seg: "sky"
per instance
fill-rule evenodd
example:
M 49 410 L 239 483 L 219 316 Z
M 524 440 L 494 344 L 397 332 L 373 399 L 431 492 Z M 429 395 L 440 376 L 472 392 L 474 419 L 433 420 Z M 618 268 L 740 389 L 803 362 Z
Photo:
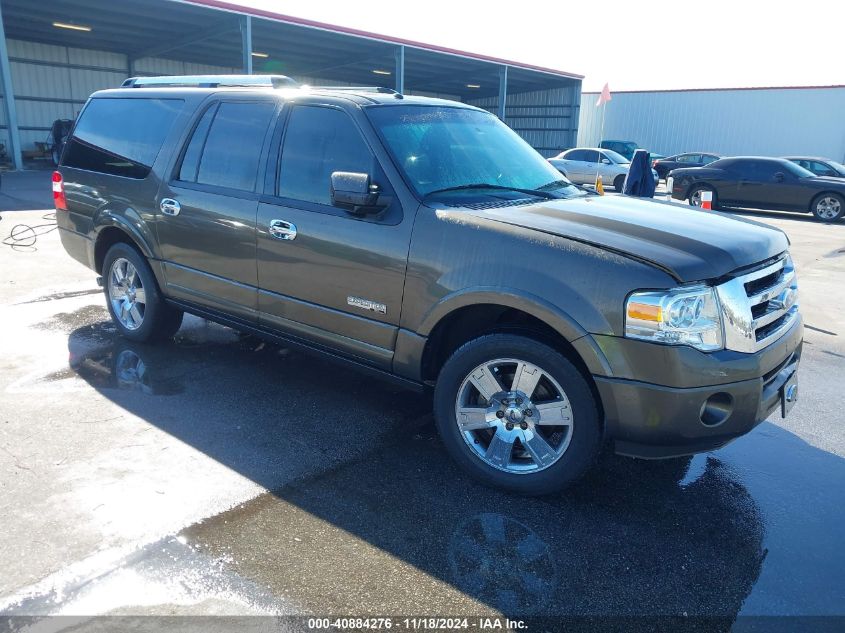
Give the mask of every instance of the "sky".
M 612 91 L 662 89 L 780 86 L 845 85 L 845 55 L 839 31 L 845 17 L 845 1 L 727 0 L 648 2 L 625 0 L 605 0 L 598 2 L 543 2 L 534 0 L 473 2 L 454 0 L 358 0 L 354 2 L 333 0 L 228 0 L 234 3 L 289 15 L 585 75 L 583 90 L 598 92 L 607 81 Z

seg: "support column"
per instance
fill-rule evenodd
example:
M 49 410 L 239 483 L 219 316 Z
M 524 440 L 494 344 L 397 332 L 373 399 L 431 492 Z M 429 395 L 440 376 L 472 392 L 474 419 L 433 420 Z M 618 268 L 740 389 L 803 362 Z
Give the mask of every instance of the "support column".
M 508 68 L 506 65 L 501 67 L 499 79 L 499 93 L 498 116 L 501 120 L 505 121 L 507 93 L 507 82 Z
M 242 39 L 242 50 L 243 58 L 242 69 L 245 74 L 253 74 L 252 57 L 252 33 L 251 16 L 247 15 L 242 17 L 240 26 Z
M 405 46 L 400 44 L 395 52 L 396 61 L 395 72 L 395 91 L 401 94 L 404 93 L 404 84 L 405 52 Z
M 2 19 L 2 15 L 0 11 L 0 81 L 2 81 L 3 99 L 9 142 L 8 150 L 13 162 L 15 169 L 23 169 L 22 150 L 17 118 L 16 107 L 5 32 Z

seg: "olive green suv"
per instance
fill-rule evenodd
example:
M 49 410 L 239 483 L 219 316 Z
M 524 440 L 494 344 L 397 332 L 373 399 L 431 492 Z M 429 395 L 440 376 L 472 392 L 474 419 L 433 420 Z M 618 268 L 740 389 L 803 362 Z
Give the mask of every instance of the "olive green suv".
M 94 93 L 81 112 L 52 182 L 62 242 L 69 254 L 101 275 L 107 306 L 121 335 L 138 342 L 172 337 L 187 312 L 279 342 L 321 352 L 416 389 L 433 389 L 436 422 L 445 448 L 465 470 L 487 483 L 532 495 L 559 490 L 584 472 L 604 446 L 631 457 L 666 458 L 714 449 L 745 433 L 775 412 L 785 415 L 795 401 L 802 334 L 795 274 L 784 233 L 757 223 L 646 200 L 592 195 L 572 185 L 514 132 L 489 112 L 457 102 L 401 95 L 385 89 L 300 87 L 283 77 L 215 76 L 129 79 L 122 88 Z

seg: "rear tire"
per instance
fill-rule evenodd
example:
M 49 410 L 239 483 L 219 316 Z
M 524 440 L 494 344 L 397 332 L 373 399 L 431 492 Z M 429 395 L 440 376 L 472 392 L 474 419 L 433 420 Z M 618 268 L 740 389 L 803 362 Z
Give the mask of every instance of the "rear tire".
M 105 255 L 103 267 L 103 285 L 108 310 L 120 334 L 127 339 L 138 342 L 150 342 L 168 339 L 174 335 L 182 324 L 183 312 L 167 304 L 162 296 L 148 262 L 135 248 L 125 243 L 117 243 L 111 247 Z
M 625 175 L 619 175 L 614 179 L 613 184 L 614 188 L 617 192 L 622 193 L 624 186 L 625 179 Z
M 559 491 L 581 476 L 594 462 L 601 444 L 601 425 L 596 400 L 586 379 L 568 359 L 550 347 L 527 337 L 509 334 L 491 334 L 466 343 L 447 360 L 437 380 L 434 396 L 435 418 L 438 430 L 448 452 L 461 468 L 483 484 L 528 495 L 542 495 Z
M 821 194 L 814 199 L 811 205 L 811 211 L 815 219 L 822 222 L 835 222 L 841 219 L 845 213 L 845 198 L 837 193 L 828 192 Z
M 701 193 L 706 192 L 712 192 L 712 201 L 711 206 L 713 210 L 718 209 L 716 193 L 711 187 L 704 185 L 694 186 L 690 191 L 688 198 L 690 206 L 701 208 Z

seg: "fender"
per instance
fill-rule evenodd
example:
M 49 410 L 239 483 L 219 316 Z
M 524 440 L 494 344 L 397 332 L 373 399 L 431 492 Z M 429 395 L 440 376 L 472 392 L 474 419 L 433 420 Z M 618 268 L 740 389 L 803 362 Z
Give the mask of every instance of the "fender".
M 463 307 L 484 304 L 498 305 L 517 309 L 532 315 L 547 324 L 573 345 L 592 374 L 612 375 L 609 363 L 592 337 L 577 321 L 564 311 L 539 296 L 513 288 L 488 286 L 479 286 L 467 288 L 445 296 L 438 301 L 423 318 L 417 334 L 424 337 L 429 336 L 437 323 L 454 311 Z
M 129 235 L 147 259 L 159 259 L 153 246 L 156 242 L 150 230 L 151 223 L 144 220 L 138 212 L 132 207 L 126 207 L 120 210 L 105 208 L 98 211 L 93 218 L 94 233 L 91 238 L 96 242 L 103 229 L 110 227 L 115 227 L 121 229 Z

